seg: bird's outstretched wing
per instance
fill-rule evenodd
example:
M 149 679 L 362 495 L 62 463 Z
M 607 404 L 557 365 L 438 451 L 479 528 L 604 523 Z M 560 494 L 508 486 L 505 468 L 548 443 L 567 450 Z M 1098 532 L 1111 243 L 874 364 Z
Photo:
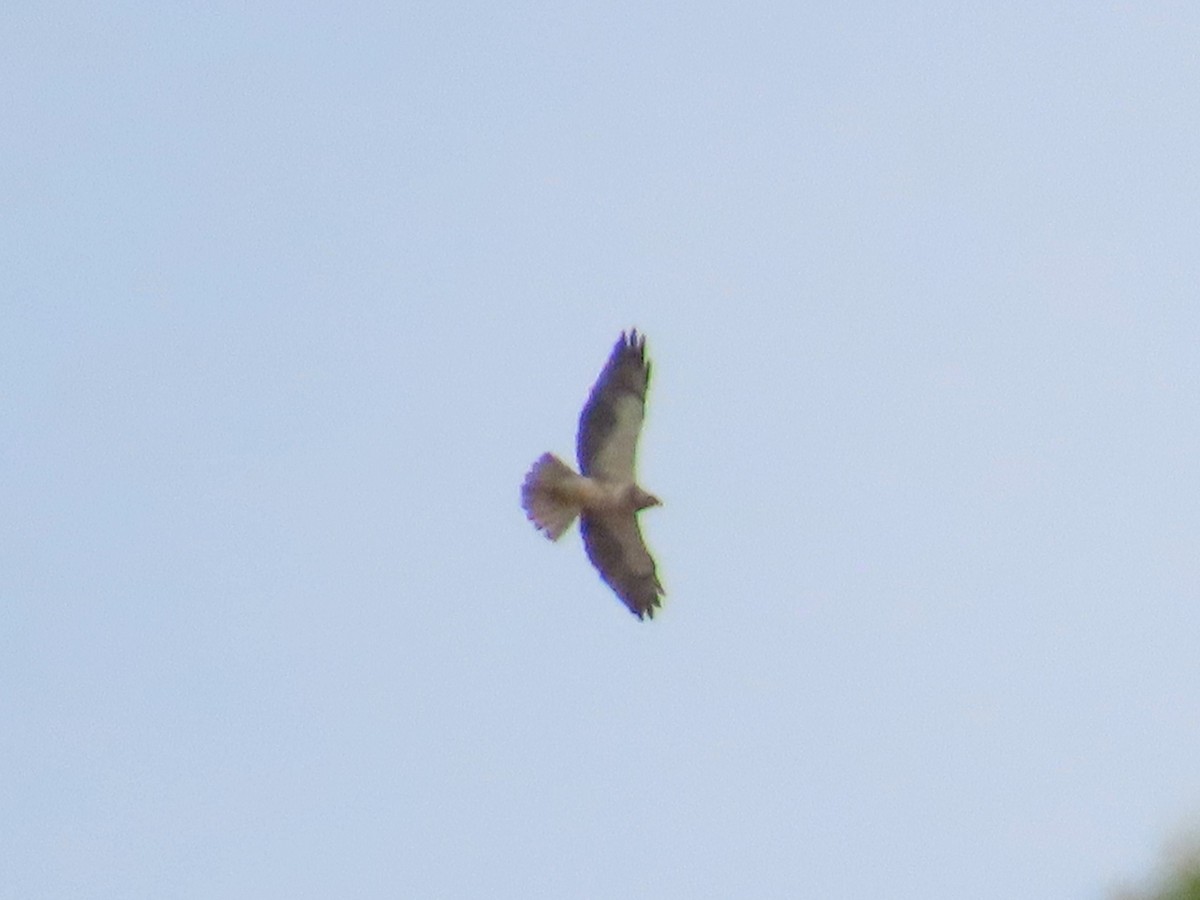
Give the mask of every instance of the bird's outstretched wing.
M 581 471 L 584 475 L 618 482 L 633 482 L 637 443 L 644 415 L 645 401 L 651 367 L 645 357 L 645 339 L 635 329 L 628 334 L 623 333 L 616 344 L 604 369 L 595 384 L 581 415 L 577 437 L 577 455 Z
M 585 514 L 581 521 L 581 531 L 588 557 L 606 582 L 634 614 L 640 619 L 647 615 L 653 618 L 655 608 L 661 607 L 659 596 L 665 593 L 657 577 L 655 563 L 644 543 L 634 513 L 630 512 L 603 514 Z

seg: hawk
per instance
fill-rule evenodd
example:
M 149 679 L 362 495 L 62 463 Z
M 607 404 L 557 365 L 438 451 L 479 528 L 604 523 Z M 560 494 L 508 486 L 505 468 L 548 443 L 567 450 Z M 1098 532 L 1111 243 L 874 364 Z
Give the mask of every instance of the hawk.
M 635 453 L 644 414 L 650 367 L 645 355 L 645 337 L 635 330 L 622 334 L 594 386 L 580 417 L 576 444 L 580 475 L 553 454 L 545 453 L 533 464 L 522 485 L 521 500 L 528 518 L 551 540 L 557 541 L 578 516 L 586 553 L 604 580 L 637 618 L 652 617 L 665 591 L 657 577 L 655 564 L 641 536 L 636 513 L 662 503 L 639 486 L 635 479 Z

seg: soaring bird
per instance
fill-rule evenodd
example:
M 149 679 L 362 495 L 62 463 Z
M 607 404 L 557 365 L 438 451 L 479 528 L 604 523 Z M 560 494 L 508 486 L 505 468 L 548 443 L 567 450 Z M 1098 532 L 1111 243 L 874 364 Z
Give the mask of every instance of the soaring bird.
M 644 414 L 650 367 L 645 354 L 645 337 L 635 329 L 619 338 L 580 415 L 576 447 L 581 475 L 553 454 L 546 453 L 537 459 L 526 476 L 521 491 L 522 505 L 529 519 L 551 540 L 557 541 L 578 516 L 586 553 L 604 580 L 636 617 L 653 617 L 655 609 L 661 606 L 659 596 L 666 594 L 656 574 L 656 567 L 641 535 L 636 514 L 645 508 L 662 505 L 659 499 L 641 488 L 635 480 L 635 452 Z

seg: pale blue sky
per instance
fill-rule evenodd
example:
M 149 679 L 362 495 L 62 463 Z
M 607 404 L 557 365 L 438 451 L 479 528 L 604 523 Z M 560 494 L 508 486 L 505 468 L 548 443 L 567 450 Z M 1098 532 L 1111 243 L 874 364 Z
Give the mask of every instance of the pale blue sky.
M 1190 3 L 648 4 L 34 4 L 0 13 L 0 270 L 4 271 L 0 364 L 0 717 L 0 897 L 13 898 L 577 897 L 582 898 L 1092 898 L 1153 868 L 1162 845 L 1200 816 L 1200 425 L 1200 9 Z M 572 453 L 576 416 L 619 331 L 635 324 L 647 333 L 655 374 L 641 456 L 642 481 L 666 502 L 642 519 L 669 595 L 661 617 L 640 625 L 597 579 L 572 532 L 556 547 L 536 534 L 517 506 L 521 476 L 540 452 Z

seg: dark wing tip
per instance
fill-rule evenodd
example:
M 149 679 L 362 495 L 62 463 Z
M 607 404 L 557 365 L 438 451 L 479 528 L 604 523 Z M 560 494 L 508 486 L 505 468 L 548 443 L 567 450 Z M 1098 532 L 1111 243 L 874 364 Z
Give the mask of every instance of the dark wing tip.
M 653 621 L 656 609 L 661 609 L 661 603 L 656 596 L 653 601 L 644 607 L 638 607 L 630 606 L 630 610 L 640 621 L 644 621 L 648 618 Z
M 627 331 L 623 331 L 614 348 L 612 359 L 612 363 L 632 355 L 641 367 L 644 374 L 644 380 L 648 385 L 650 372 L 650 364 L 646 357 L 646 336 L 635 327 Z
M 631 613 L 637 616 L 639 620 L 644 621 L 647 617 L 653 620 L 656 610 L 661 609 L 660 595 L 666 595 L 656 575 L 652 575 L 650 580 L 634 585 L 624 585 L 616 591 Z

